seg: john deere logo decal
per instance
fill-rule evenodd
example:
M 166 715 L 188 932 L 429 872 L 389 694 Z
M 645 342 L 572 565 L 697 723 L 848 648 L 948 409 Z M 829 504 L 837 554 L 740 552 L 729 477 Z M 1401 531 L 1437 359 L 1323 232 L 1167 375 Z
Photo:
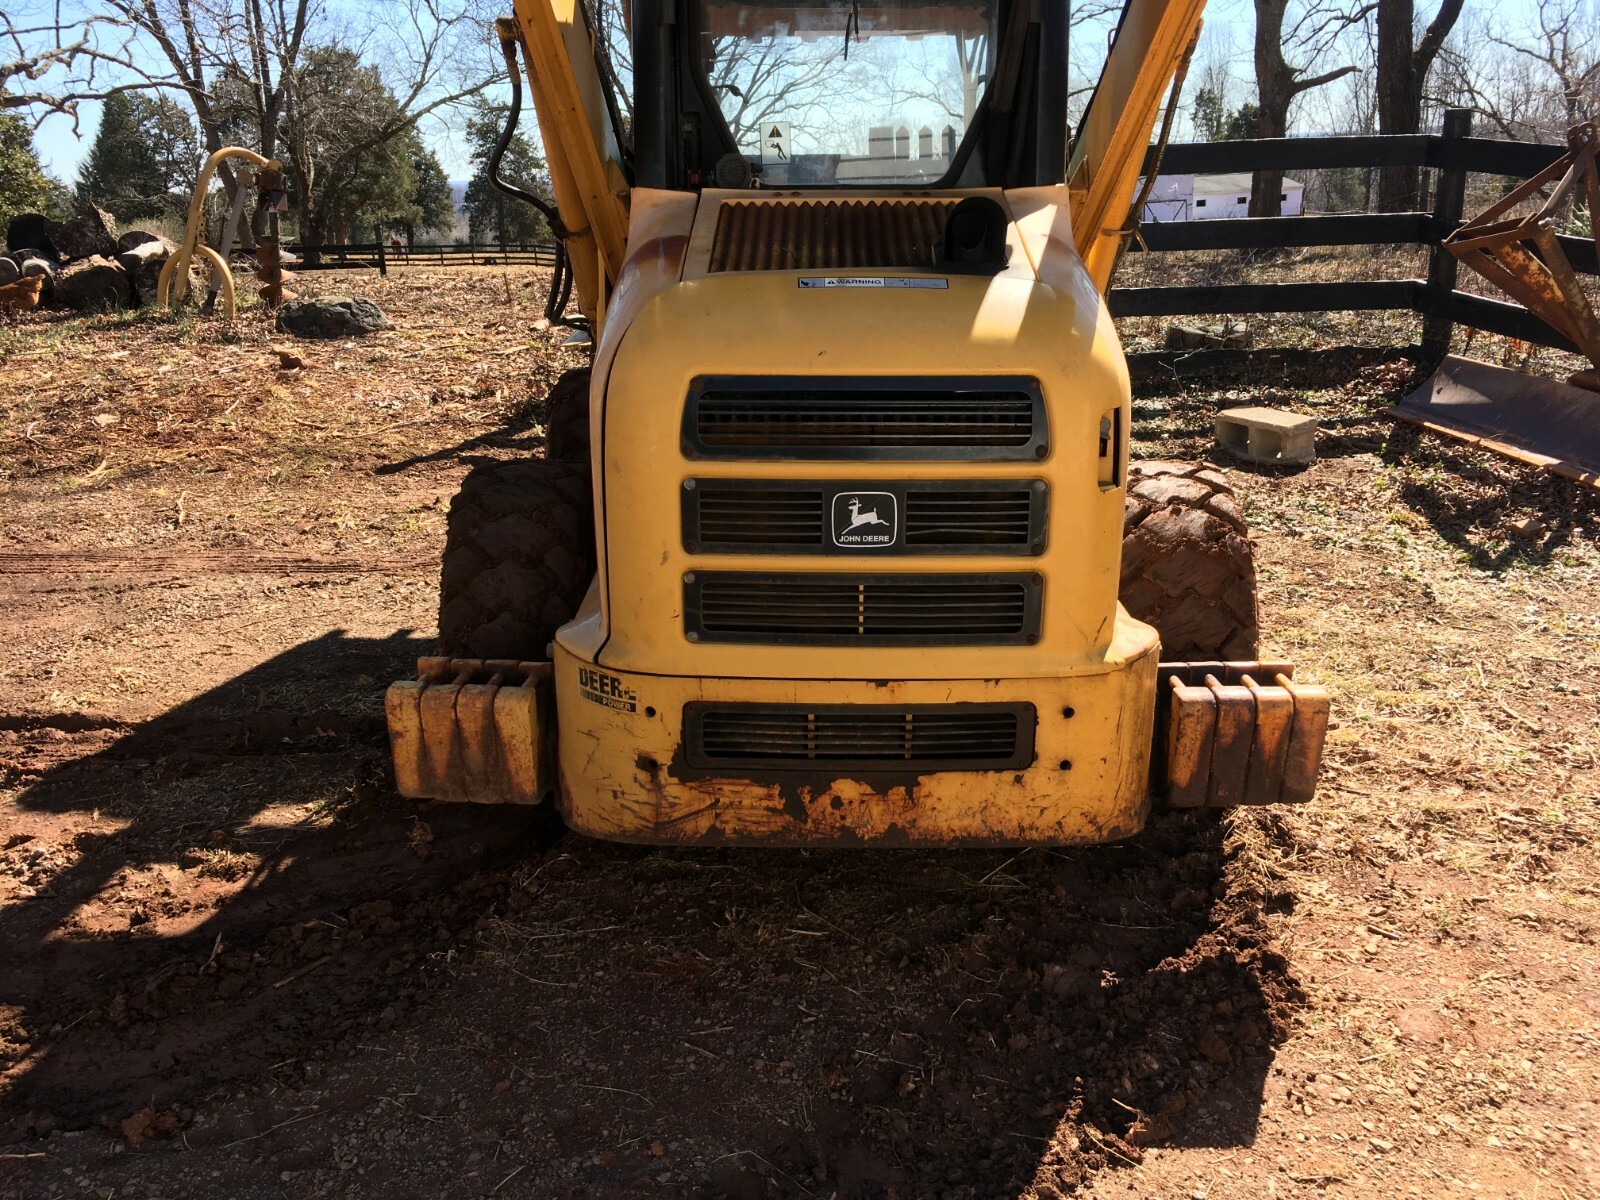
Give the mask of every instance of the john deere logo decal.
M 588 701 L 617 711 L 633 713 L 637 711 L 637 695 L 635 691 L 625 686 L 619 677 L 593 668 L 579 667 L 578 672 L 578 682 L 581 696 Z
M 842 492 L 835 495 L 832 508 L 832 528 L 834 545 L 851 548 L 884 547 L 893 545 L 897 536 L 896 500 L 892 494 L 879 492 Z

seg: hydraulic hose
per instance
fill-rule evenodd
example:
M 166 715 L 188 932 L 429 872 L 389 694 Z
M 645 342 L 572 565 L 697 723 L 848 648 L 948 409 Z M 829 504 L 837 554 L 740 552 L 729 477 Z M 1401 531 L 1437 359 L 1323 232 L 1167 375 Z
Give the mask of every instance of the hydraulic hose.
M 512 95 L 512 101 L 505 125 L 488 161 L 487 175 L 491 185 L 505 194 L 534 206 L 546 217 L 553 236 L 561 243 L 568 234 L 555 207 L 543 198 L 502 179 L 499 174 L 499 167 L 514 135 L 519 120 L 522 101 L 522 93 L 514 32 L 506 27 L 511 22 L 504 22 L 498 26 L 501 47 L 507 66 Z
M 512 198 L 532 205 L 545 217 L 555 242 L 554 261 L 545 315 L 551 323 L 588 332 L 588 321 L 583 317 L 571 318 L 564 316 L 571 297 L 573 279 L 565 244 L 570 232 L 563 223 L 556 207 L 542 197 L 505 180 L 499 174 L 500 164 L 514 136 L 519 121 L 522 102 L 521 78 L 517 60 L 517 35 L 513 20 L 503 18 L 497 22 L 497 30 L 511 85 L 511 104 L 501 135 L 488 160 L 486 176 L 493 187 Z

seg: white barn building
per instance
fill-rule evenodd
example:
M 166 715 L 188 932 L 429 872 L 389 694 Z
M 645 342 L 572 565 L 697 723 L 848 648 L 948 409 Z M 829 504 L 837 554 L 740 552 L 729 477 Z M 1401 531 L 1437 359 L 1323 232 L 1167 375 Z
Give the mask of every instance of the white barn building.
M 1247 173 L 1159 175 L 1141 216 L 1144 221 L 1163 222 L 1247 217 L 1253 175 Z M 1303 183 L 1285 176 L 1281 194 L 1281 213 L 1285 216 L 1301 215 L 1303 210 Z

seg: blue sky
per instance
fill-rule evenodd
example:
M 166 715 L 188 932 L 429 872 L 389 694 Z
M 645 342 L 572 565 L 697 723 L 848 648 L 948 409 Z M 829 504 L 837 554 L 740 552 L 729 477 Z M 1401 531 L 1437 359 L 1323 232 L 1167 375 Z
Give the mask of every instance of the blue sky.
M 70 184 L 75 180 L 79 165 L 87 154 L 99 121 L 99 103 L 87 103 L 82 106 L 79 124 L 79 136 L 74 138 L 71 120 L 57 116 L 48 118 L 35 135 L 35 146 L 47 170 Z M 449 178 L 458 181 L 468 179 L 472 172 L 470 161 L 459 140 L 442 120 L 425 118 L 420 130 L 424 140 L 435 153 Z M 524 108 L 524 122 L 531 125 L 532 115 Z
M 1210 0 L 1205 16 L 1206 33 L 1196 61 L 1196 74 L 1207 61 L 1227 62 L 1236 86 L 1235 103 L 1245 100 L 1251 91 L 1253 18 L 1253 0 Z M 74 137 L 70 120 L 56 116 L 46 120 L 36 135 L 36 145 L 48 170 L 70 183 L 75 179 L 80 162 L 86 154 L 99 119 L 98 104 L 84 104 L 79 125 L 79 136 Z M 450 127 L 451 115 L 443 112 L 425 120 L 420 130 L 424 140 L 437 154 L 449 178 L 457 180 L 468 178 L 471 172 L 469 160 Z M 1497 17 L 1513 25 L 1524 23 L 1532 14 L 1534 0 L 1499 0 L 1492 10 Z M 1458 29 L 1476 23 L 1487 9 L 1481 2 L 1467 4 Z M 1419 0 L 1418 6 L 1423 16 L 1431 16 L 1437 5 L 1433 0 Z M 524 111 L 524 131 L 536 136 L 531 114 Z M 1305 119 L 1317 124 L 1317 118 L 1309 114 Z M 1086 45 L 1086 39 L 1079 38 L 1078 46 Z M 1179 137 L 1188 132 L 1180 127 Z
M 55 115 L 45 119 L 35 135 L 35 144 L 46 169 L 71 184 L 98 128 L 100 104 L 87 101 L 81 105 L 76 135 L 70 118 Z M 312 8 L 325 10 L 324 30 L 331 28 L 348 37 L 351 29 L 382 29 L 381 35 L 368 45 L 383 47 L 383 37 L 402 36 L 409 23 L 406 6 L 383 0 L 316 0 Z M 471 166 L 461 138 L 452 136 L 451 121 L 464 128 L 466 116 L 443 111 L 426 117 L 419 125 L 419 134 L 435 152 L 450 179 L 460 180 L 470 177 Z M 87 0 L 4 0 L 6 9 L 19 25 L 48 26 L 58 11 L 62 21 L 71 22 L 96 7 Z M 488 24 L 470 26 L 476 37 L 481 36 L 481 45 L 475 52 L 502 69 Z M 146 47 L 138 53 L 138 62 L 148 59 L 153 66 L 161 65 L 152 48 Z M 340 9 L 359 9 L 363 16 L 360 22 L 346 20 Z M 509 99 L 509 89 L 503 86 L 488 93 L 492 99 Z M 401 25 L 398 31 L 386 21 L 391 15 Z M 113 82 L 111 75 L 97 77 L 97 82 Z M 48 77 L 38 86 L 48 86 L 52 77 Z M 389 52 L 397 51 L 391 41 Z M 531 125 L 531 113 L 524 116 Z

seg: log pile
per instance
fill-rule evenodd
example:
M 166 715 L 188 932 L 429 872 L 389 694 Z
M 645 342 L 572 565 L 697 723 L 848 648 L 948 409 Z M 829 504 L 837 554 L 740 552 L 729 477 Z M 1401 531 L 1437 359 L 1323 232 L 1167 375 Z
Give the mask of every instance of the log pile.
M 44 276 L 40 300 L 43 305 L 86 312 L 115 310 L 126 305 L 153 305 L 161 269 L 176 248 L 171 241 L 157 234 L 135 229 L 120 233 L 113 217 L 92 204 L 84 213 L 61 223 L 37 214 L 24 214 L 10 220 L 6 232 L 6 254 L 0 257 L 0 286 L 36 275 Z

